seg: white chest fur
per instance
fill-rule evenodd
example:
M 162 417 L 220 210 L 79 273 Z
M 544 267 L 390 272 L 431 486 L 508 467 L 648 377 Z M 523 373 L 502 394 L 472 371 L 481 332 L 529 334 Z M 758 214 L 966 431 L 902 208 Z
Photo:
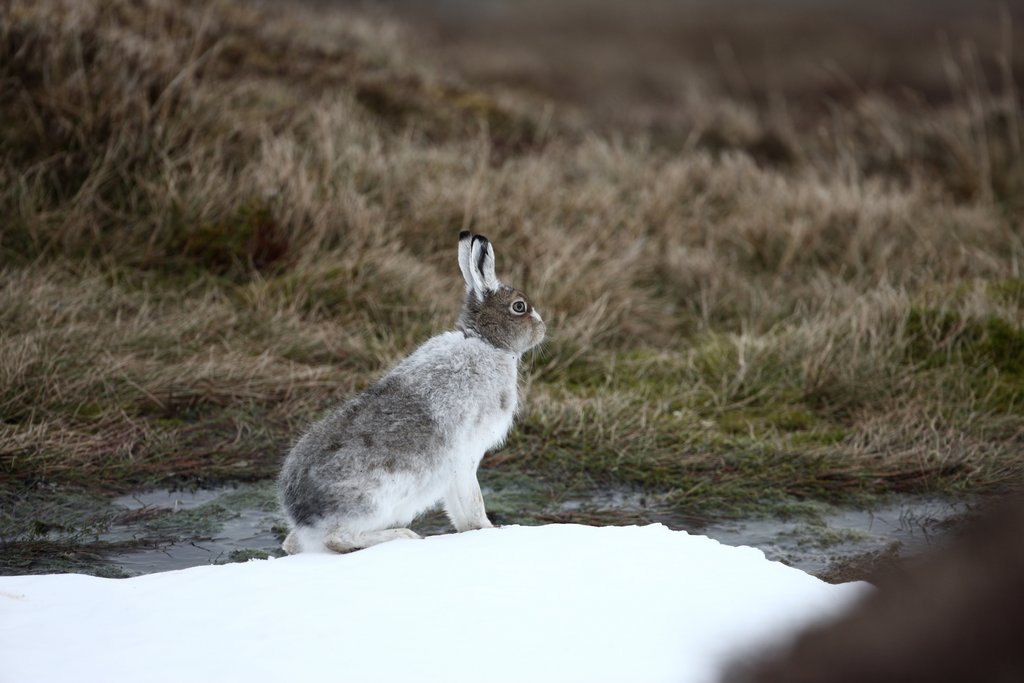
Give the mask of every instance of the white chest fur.
M 460 332 L 448 332 L 430 339 L 405 360 L 395 371 L 405 377 L 414 378 L 417 392 L 425 397 L 438 427 L 448 436 L 452 449 L 451 455 L 460 468 L 466 466 L 476 467 L 485 452 L 503 442 L 511 426 L 518 404 L 517 374 L 518 358 L 512 353 L 500 350 L 477 338 L 468 337 Z

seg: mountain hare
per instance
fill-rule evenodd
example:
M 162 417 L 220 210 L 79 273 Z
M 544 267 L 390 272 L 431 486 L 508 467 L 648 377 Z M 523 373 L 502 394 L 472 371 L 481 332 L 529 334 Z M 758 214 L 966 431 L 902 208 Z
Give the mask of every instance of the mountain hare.
M 432 337 L 378 381 L 312 425 L 287 454 L 279 479 L 280 499 L 292 529 L 282 546 L 288 554 L 326 548 L 340 553 L 400 538 L 419 538 L 407 525 L 420 513 L 442 500 L 448 517 L 458 531 L 491 527 L 475 473 L 486 450 L 504 442 L 518 407 L 517 376 L 519 356 L 542 341 L 546 325 L 523 293 L 496 280 L 494 250 L 486 238 L 463 230 L 459 237 L 458 260 L 467 291 L 455 330 Z

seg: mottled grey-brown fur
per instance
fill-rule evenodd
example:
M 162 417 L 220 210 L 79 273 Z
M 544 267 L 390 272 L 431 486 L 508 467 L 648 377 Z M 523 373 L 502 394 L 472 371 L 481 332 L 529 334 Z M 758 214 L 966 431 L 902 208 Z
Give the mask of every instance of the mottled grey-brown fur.
M 294 446 L 281 474 L 282 498 L 286 511 L 296 524 L 311 526 L 328 514 L 366 514 L 372 511 L 372 501 L 365 484 L 374 481 L 381 474 L 407 470 L 412 474 L 431 468 L 443 446 L 443 439 L 423 397 L 408 390 L 400 377 L 388 375 L 316 422 Z M 345 486 L 343 482 L 353 482 L 353 486 Z

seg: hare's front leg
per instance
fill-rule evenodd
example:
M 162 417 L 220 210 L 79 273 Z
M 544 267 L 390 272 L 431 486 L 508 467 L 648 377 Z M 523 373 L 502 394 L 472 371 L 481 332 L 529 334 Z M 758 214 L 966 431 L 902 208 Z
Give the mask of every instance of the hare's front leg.
M 476 467 L 458 473 L 448 490 L 444 499 L 445 511 L 458 532 L 494 527 L 487 518 L 483 499 L 476 474 Z

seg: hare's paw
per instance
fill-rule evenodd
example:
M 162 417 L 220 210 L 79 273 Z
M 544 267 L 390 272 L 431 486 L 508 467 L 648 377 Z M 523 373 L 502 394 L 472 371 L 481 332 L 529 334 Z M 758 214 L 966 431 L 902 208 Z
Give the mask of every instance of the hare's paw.
M 302 550 L 298 535 L 296 530 L 291 530 L 282 544 L 283 550 L 289 555 L 293 555 L 298 553 Z
M 382 533 L 391 532 L 395 533 L 392 539 L 387 539 L 385 540 L 402 539 L 421 539 L 422 536 L 408 528 L 397 528 L 388 530 Z
M 476 519 L 462 525 L 462 528 L 458 528 L 457 531 L 462 532 L 483 529 L 494 528 L 494 526 L 485 515 L 483 517 Z
M 398 539 L 417 539 L 421 538 L 418 534 L 407 528 L 395 528 L 380 530 L 359 532 L 355 533 L 342 529 L 337 529 L 328 533 L 324 539 L 324 545 L 330 550 L 341 553 L 363 548 Z

